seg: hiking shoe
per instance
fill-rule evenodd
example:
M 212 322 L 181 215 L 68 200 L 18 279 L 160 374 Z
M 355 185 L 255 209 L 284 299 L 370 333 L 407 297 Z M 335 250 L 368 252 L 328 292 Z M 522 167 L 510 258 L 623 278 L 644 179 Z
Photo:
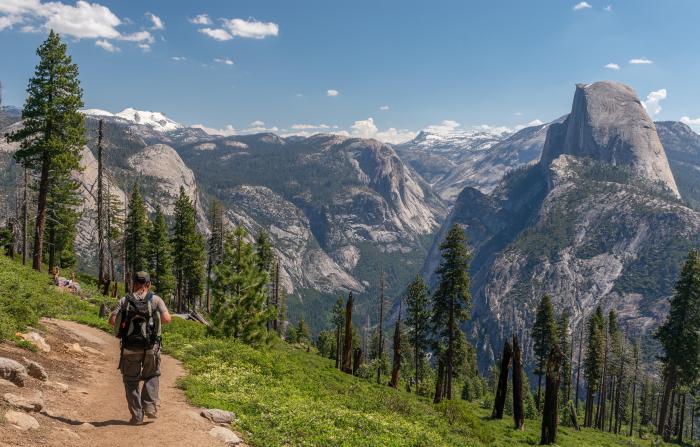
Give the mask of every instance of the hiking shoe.
M 145 411 L 145 416 L 150 419 L 156 419 L 158 418 L 157 411 L 155 410 L 151 412 L 149 411 Z
M 129 420 L 129 424 L 135 426 L 142 425 L 143 423 L 143 419 L 138 419 L 133 417 Z

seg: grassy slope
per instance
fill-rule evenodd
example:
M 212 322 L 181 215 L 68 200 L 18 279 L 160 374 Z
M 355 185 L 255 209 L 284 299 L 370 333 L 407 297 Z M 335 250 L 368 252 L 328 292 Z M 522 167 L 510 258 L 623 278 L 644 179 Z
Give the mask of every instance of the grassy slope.
M 427 399 L 349 376 L 334 369 L 331 361 L 289 346 L 279 341 L 268 349 L 258 350 L 238 342 L 207 337 L 202 326 L 178 319 L 166 331 L 164 345 L 168 352 L 183 360 L 190 373 L 181 383 L 189 399 L 196 405 L 233 410 L 238 416 L 237 426 L 253 445 L 269 447 L 278 446 L 493 446 L 536 445 L 539 439 L 539 421 L 527 420 L 525 432 L 513 432 L 510 420 L 488 421 L 489 411 L 460 400 L 434 405 Z M 38 323 L 40 317 L 64 318 L 107 329 L 106 321 L 97 317 L 97 299 L 83 301 L 69 294 L 59 292 L 49 284 L 48 277 L 0 255 L 0 338 L 12 340 L 14 332 Z M 562 427 L 559 445 L 572 446 L 635 446 L 650 445 L 650 441 L 638 441 L 589 430 L 578 432 Z
M 538 445 L 540 421 L 527 420 L 525 432 L 517 432 L 512 429 L 511 420 L 489 421 L 490 411 L 460 400 L 434 405 L 427 399 L 355 378 L 335 370 L 331 361 L 278 342 L 267 350 L 257 350 L 233 340 L 223 340 L 206 337 L 203 327 L 179 320 L 167 330 L 165 348 L 184 362 L 191 374 L 181 382 L 188 397 L 195 405 L 232 410 L 238 417 L 237 428 L 247 435 L 247 441 L 259 446 L 490 446 Z M 619 437 L 591 430 L 579 432 L 563 427 L 560 433 L 560 446 L 625 446 L 650 445 L 649 441 Z

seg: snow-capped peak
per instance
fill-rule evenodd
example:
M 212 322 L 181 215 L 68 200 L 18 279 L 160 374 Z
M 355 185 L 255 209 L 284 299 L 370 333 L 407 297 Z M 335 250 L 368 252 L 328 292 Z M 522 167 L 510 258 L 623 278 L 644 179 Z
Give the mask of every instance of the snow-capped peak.
M 110 117 L 114 116 L 114 114 L 110 112 L 100 109 L 82 109 L 84 110 L 79 111 L 85 115 L 94 116 L 106 116 Z
M 131 108 L 126 108 L 114 116 L 139 124 L 148 126 L 157 131 L 164 132 L 172 131 L 183 128 L 184 126 L 168 118 L 163 114 L 159 112 L 142 111 Z
M 169 132 L 184 128 L 183 125 L 170 119 L 160 112 L 142 111 L 131 108 L 127 108 L 116 114 L 100 109 L 85 109 L 80 112 L 86 115 L 96 117 L 109 117 L 118 119 L 141 125 L 147 126 L 158 132 Z

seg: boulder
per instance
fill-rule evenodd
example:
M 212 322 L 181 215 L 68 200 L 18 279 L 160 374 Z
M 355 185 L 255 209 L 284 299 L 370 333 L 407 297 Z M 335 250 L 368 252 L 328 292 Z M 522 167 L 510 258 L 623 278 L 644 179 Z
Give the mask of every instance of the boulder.
M 3 396 L 3 400 L 11 406 L 15 408 L 23 410 L 29 412 L 40 412 L 43 408 L 43 400 L 40 393 L 36 393 L 34 396 L 28 397 L 20 396 L 10 393 L 5 393 Z
M 51 351 L 51 347 L 50 346 L 41 335 L 36 332 L 30 332 L 26 334 L 16 334 L 20 337 L 35 344 L 40 351 L 47 353 Z
M 30 430 L 39 428 L 39 424 L 37 420 L 33 417 L 25 413 L 10 410 L 5 413 L 4 418 L 6 422 L 15 428 L 22 431 Z
M 83 354 L 85 352 L 84 351 L 81 346 L 77 343 L 64 343 L 64 346 L 67 351 L 73 353 L 79 354 Z
M 0 357 L 0 377 L 11 382 L 20 387 L 23 387 L 28 377 L 27 371 L 25 367 L 19 363 L 11 359 Z
M 28 375 L 42 381 L 48 381 L 48 375 L 46 371 L 42 365 L 37 362 L 24 358 L 23 360 L 26 366 L 27 371 Z
M 219 409 L 203 409 L 200 414 L 203 417 L 215 423 L 229 424 L 235 420 L 235 414 L 231 412 Z
M 241 444 L 242 442 L 241 438 L 232 431 L 224 427 L 214 427 L 208 432 L 211 436 L 231 446 L 235 446 Z

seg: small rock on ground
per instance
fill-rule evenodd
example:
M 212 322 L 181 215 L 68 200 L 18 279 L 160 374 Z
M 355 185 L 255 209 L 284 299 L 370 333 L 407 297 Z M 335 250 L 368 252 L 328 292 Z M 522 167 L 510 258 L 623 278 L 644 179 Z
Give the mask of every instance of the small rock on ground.
M 0 377 L 11 382 L 20 387 L 23 387 L 28 377 L 27 371 L 25 367 L 19 363 L 11 359 L 0 357 Z
M 48 381 L 48 375 L 45 369 L 42 365 L 37 362 L 24 358 L 23 360 L 26 366 L 27 371 L 28 375 L 42 381 Z
M 30 332 L 26 334 L 17 334 L 22 338 L 35 344 L 40 351 L 47 353 L 51 351 L 51 347 L 50 346 L 41 335 L 35 332 Z
M 39 424 L 37 420 L 33 417 L 25 413 L 10 410 L 5 413 L 4 417 L 5 421 L 11 425 L 15 428 L 23 431 L 35 429 L 39 429 Z
M 243 441 L 232 431 L 224 427 L 214 427 L 208 432 L 211 436 L 231 446 L 239 445 Z
M 81 346 L 77 343 L 65 343 L 64 346 L 68 352 L 71 352 L 80 354 L 84 353 L 84 352 Z
M 36 412 L 40 412 L 43 408 L 43 400 L 41 397 L 40 393 L 36 393 L 33 397 L 26 397 L 20 396 L 10 393 L 5 393 L 3 396 L 3 400 L 13 407 L 26 411 L 30 412 L 32 411 Z
M 223 423 L 227 424 L 233 422 L 235 419 L 235 414 L 231 412 L 219 409 L 203 409 L 200 414 L 203 417 L 215 423 Z

